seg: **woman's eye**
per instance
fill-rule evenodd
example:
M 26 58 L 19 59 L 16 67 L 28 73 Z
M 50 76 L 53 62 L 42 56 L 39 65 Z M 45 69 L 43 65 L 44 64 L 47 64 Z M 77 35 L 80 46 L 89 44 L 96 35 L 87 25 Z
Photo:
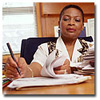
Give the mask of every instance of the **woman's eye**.
M 77 22 L 80 22 L 80 20 L 78 19 L 74 20 Z
M 69 19 L 68 18 L 64 18 L 64 21 L 68 21 Z

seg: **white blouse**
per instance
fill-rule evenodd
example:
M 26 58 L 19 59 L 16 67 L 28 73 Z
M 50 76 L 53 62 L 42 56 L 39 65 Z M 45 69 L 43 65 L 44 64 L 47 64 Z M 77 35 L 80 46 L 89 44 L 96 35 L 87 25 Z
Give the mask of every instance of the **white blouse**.
M 58 49 L 59 56 L 61 55 L 59 54 L 64 54 L 68 57 L 65 59 L 69 59 L 70 63 L 70 64 L 78 62 L 77 61 L 77 58 L 82 54 L 78 51 L 77 50 L 81 48 L 82 48 L 82 47 L 78 39 L 76 41 L 74 48 L 72 58 L 72 62 L 70 59 L 68 52 L 64 43 L 61 37 L 60 36 L 57 40 L 56 45 L 56 49 Z M 39 45 L 37 50 L 34 55 L 34 60 L 33 58 L 32 62 L 36 62 L 40 64 L 42 67 L 45 63 L 48 55 L 49 54 L 48 49 L 48 44 L 46 43 L 42 43 L 44 44 Z

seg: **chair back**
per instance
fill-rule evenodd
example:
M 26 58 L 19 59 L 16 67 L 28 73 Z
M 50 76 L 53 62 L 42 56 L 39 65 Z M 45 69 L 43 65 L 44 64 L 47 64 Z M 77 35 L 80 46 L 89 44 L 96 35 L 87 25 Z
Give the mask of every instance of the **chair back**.
M 42 38 L 33 38 L 23 39 L 21 45 L 21 51 L 20 56 L 25 58 L 25 59 L 28 65 L 29 64 L 30 64 L 33 58 L 33 56 L 37 49 L 40 44 L 45 43 L 51 41 L 55 41 L 58 39 L 54 37 L 44 37 Z

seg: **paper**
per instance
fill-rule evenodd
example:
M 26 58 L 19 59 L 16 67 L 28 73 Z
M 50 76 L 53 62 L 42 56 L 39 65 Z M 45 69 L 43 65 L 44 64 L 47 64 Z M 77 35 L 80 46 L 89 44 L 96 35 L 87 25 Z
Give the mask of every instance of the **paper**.
M 95 58 L 94 45 L 90 47 L 89 48 L 87 52 L 85 52 L 85 54 L 81 57 L 83 57 L 83 61 L 78 65 L 81 69 L 82 70 L 74 71 L 75 74 L 77 74 L 81 75 L 79 74 L 84 75 L 91 75 L 92 73 L 92 76 L 95 72 L 95 68 L 94 64 Z M 89 62 L 93 61 L 93 63 L 92 64 Z
M 88 65 L 81 69 L 84 70 L 91 70 L 89 71 L 93 70 L 94 72 L 94 67 L 92 67 L 92 66 L 88 64 Z
M 59 66 L 62 66 L 67 58 L 67 56 L 66 56 L 63 54 L 62 54 L 56 58 L 56 55 L 55 55 L 57 51 L 58 50 L 54 50 L 47 58 L 46 62 L 42 69 L 41 74 L 42 76 L 53 77 L 60 77 L 60 75 L 55 74 L 53 69 Z
M 58 77 L 62 77 L 62 76 L 60 73 L 59 75 L 54 73 L 54 68 L 59 67 L 57 66 L 62 66 L 64 63 L 67 58 L 68 60 L 67 56 L 66 56 L 63 54 L 62 54 L 57 57 L 55 55 L 57 51 L 58 50 L 54 50 L 47 58 L 45 65 L 44 65 L 42 70 L 41 73 L 42 76 L 50 77 L 54 77 L 54 78 Z M 70 66 L 72 67 L 76 67 L 77 71 L 74 71 L 75 74 L 80 74 L 84 75 L 85 73 L 85 75 L 94 74 L 94 67 L 93 67 L 88 63 L 95 58 L 94 55 L 94 47 L 92 47 L 94 46 L 90 47 L 86 53 L 85 54 L 84 56 L 83 54 L 83 60 L 84 58 L 83 62 L 74 63 L 70 62 Z M 81 72 L 80 70 L 81 68 Z M 86 71 L 87 69 L 87 73 Z
M 55 74 L 53 69 L 64 64 L 64 63 L 67 58 L 66 56 L 62 54 L 57 57 L 56 58 L 56 54 L 57 50 L 54 50 L 48 57 L 45 64 L 42 69 L 41 74 L 43 77 L 39 77 L 27 78 L 22 78 L 14 80 L 8 87 L 10 88 L 14 88 L 19 89 L 23 87 L 39 86 L 49 86 L 54 85 L 69 84 L 74 84 L 83 82 L 91 78 L 90 76 L 86 76 L 74 74 Z
M 40 77 L 26 78 L 22 78 L 14 80 L 10 85 L 7 86 L 10 88 L 14 88 L 19 89 L 23 87 L 39 86 L 47 86 L 56 85 L 67 84 L 71 84 L 80 83 L 86 81 L 87 79 L 91 79 L 91 77 L 90 76 L 86 76 L 73 74 L 67 74 L 65 75 L 61 78 L 54 78 Z

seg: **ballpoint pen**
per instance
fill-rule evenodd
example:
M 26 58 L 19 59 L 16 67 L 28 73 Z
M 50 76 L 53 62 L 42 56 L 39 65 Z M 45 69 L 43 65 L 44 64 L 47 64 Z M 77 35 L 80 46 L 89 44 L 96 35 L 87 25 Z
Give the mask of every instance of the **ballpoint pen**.
M 7 46 L 11 55 L 12 58 L 15 62 L 17 65 L 16 58 L 15 60 L 13 52 L 9 43 L 7 43 Z M 16 68 L 19 74 L 20 76 L 21 74 L 21 73 L 18 66 Z

